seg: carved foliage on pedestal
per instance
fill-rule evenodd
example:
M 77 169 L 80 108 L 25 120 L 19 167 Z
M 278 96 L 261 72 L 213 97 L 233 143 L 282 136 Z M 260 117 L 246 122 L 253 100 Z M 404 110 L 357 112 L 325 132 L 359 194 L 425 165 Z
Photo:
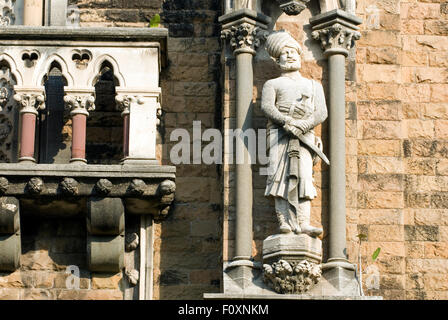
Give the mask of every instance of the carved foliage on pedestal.
M 13 25 L 15 20 L 14 10 L 15 0 L 0 0 L 0 26 L 4 26 Z
M 307 292 L 311 287 L 314 284 L 318 283 L 321 277 L 321 265 L 304 260 L 297 262 L 295 261 L 289 262 L 285 260 L 280 260 L 271 264 L 263 264 L 263 280 L 278 293 L 285 294 L 299 294 Z
M 232 26 L 228 29 L 223 30 L 221 34 L 221 39 L 228 40 L 233 51 L 238 50 L 242 50 L 244 49 L 255 52 L 255 51 L 267 37 L 269 33 L 264 30 L 249 23 L 242 23 L 236 26 Z
M 361 35 L 358 31 L 348 28 L 338 23 L 331 26 L 320 30 L 316 30 L 312 32 L 313 39 L 320 41 L 323 50 L 336 49 L 343 49 L 348 50 L 354 45 L 354 41 L 360 39 Z
M 290 1 L 292 0 L 277 0 L 283 12 L 284 12 L 288 15 L 297 15 L 303 11 L 306 7 L 306 4 L 310 1 L 308 0 L 296 0 Z

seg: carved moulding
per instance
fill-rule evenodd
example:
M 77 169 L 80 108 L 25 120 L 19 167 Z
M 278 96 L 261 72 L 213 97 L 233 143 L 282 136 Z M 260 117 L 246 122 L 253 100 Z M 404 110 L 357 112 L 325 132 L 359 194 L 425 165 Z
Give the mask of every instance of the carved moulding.
M 294 1 L 288 0 L 277 0 L 278 3 L 283 12 L 284 12 L 288 15 L 297 15 L 301 13 L 306 7 L 307 3 L 311 0 L 292 0 Z

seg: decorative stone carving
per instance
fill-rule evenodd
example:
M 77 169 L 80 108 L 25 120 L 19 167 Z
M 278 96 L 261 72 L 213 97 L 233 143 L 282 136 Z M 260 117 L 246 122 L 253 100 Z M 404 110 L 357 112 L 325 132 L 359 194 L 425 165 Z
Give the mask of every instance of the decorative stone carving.
M 9 183 L 8 179 L 4 177 L 0 177 L 0 194 L 4 194 L 7 191 Z
M 32 68 L 35 64 L 36 62 L 39 58 L 39 52 L 35 50 L 29 51 L 27 50 L 22 53 L 22 60 L 23 60 L 26 67 L 28 68 Z
M 113 186 L 112 182 L 107 179 L 99 179 L 95 185 L 95 189 L 99 194 L 103 195 L 107 195 L 111 191 Z
M 14 95 L 14 100 L 18 102 L 19 103 L 20 113 L 32 113 L 37 115 L 38 114 L 38 110 L 42 110 L 45 109 L 45 97 L 43 93 L 42 94 L 34 93 L 18 93 Z
M 289 262 L 284 260 L 280 260 L 271 264 L 263 264 L 263 280 L 278 293 L 285 294 L 301 294 L 306 292 L 310 289 L 312 285 L 318 283 L 322 273 L 320 264 L 311 263 L 306 260 L 303 260 L 299 262 Z
M 0 110 L 1 112 L 8 102 L 12 92 L 12 88 L 13 86 L 10 69 L 7 67 L 2 67 L 0 70 Z
M 277 130 L 271 132 L 271 138 L 278 141 L 269 151 L 270 164 L 268 174 L 265 196 L 275 198 L 275 209 L 281 233 L 305 233 L 314 237 L 322 233 L 322 229 L 310 226 L 311 200 L 317 196 L 317 192 L 313 184 L 313 161 L 318 156 L 328 163 L 328 159 L 322 152 L 322 144 L 320 139 L 316 138 L 312 129 L 327 118 L 327 111 L 323 89 L 321 83 L 302 77 L 299 71 L 301 66 L 300 54 L 302 50 L 299 44 L 289 33 L 282 31 L 271 34 L 266 41 L 266 50 L 277 62 L 282 71 L 282 76 L 265 82 L 262 93 L 261 109 L 269 121 L 268 128 Z
M 228 40 L 233 51 L 238 50 L 248 51 L 251 53 L 255 53 L 255 50 L 261 45 L 262 41 L 266 39 L 268 32 L 252 24 L 244 22 L 236 26 L 232 26 L 228 29 L 223 30 L 221 33 L 221 39 Z
M 77 68 L 80 69 L 85 69 L 92 58 L 92 55 L 90 51 L 86 50 L 79 50 L 77 49 L 73 51 L 72 60 L 76 65 Z
M 0 26 L 4 26 L 13 25 L 15 20 L 15 16 L 14 11 L 15 0 L 0 0 Z
M 69 5 L 67 8 L 67 15 L 66 22 L 66 26 L 71 27 L 79 27 L 80 19 L 80 11 L 77 5 Z
M 44 187 L 44 183 L 42 179 L 38 177 L 34 177 L 30 179 L 26 186 L 26 188 L 27 192 L 33 195 L 37 195 L 41 193 L 42 192 Z
M 312 34 L 313 39 L 318 40 L 321 42 L 322 49 L 325 51 L 332 49 L 339 49 L 348 50 L 354 45 L 354 41 L 360 39 L 361 35 L 358 31 L 348 28 L 338 23 L 337 23 L 325 28 L 313 31 Z
M 115 99 L 117 103 L 117 109 L 121 112 L 122 116 L 130 113 L 130 109 L 131 103 L 136 103 L 140 104 L 140 105 L 144 103 L 143 99 L 139 96 L 124 95 L 118 94 Z
M 70 114 L 72 115 L 77 114 L 84 114 L 88 116 L 89 115 L 89 111 L 91 111 L 95 110 L 95 98 L 93 94 L 85 94 L 81 95 L 65 95 L 64 97 L 65 107 L 71 110 Z
M 134 232 L 135 233 L 127 234 L 126 234 L 125 242 L 126 240 L 125 248 L 128 253 L 129 252 L 134 250 L 138 247 L 139 243 L 139 238 L 138 234 Z
M 306 4 L 310 1 L 308 0 L 292 0 L 294 1 L 288 0 L 276 0 L 279 4 L 281 9 L 288 15 L 297 15 L 303 11 L 306 7 Z
M 159 184 L 159 190 L 160 194 L 164 196 L 167 195 L 174 193 L 176 189 L 176 185 L 174 181 L 170 180 L 166 180 Z
M 63 179 L 60 184 L 60 187 L 63 193 L 69 195 L 77 195 L 79 190 L 78 189 L 79 184 L 75 179 L 68 177 L 67 177 Z
M 130 284 L 133 286 L 137 285 L 137 284 L 139 280 L 139 271 L 135 269 L 131 270 L 132 271 L 126 270 L 125 272 L 126 276 Z
M 130 184 L 129 187 L 129 192 L 134 195 L 140 196 L 143 195 L 146 189 L 146 184 L 143 180 L 139 179 L 133 179 Z

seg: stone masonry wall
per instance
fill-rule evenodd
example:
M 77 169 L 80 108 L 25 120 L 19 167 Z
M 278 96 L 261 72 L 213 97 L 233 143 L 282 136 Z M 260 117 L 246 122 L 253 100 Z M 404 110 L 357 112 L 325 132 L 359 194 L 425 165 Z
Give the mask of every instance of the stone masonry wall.
M 376 264 L 380 274 L 380 290 L 367 290 L 374 294 L 381 294 L 386 299 L 448 299 L 448 204 L 447 200 L 448 182 L 447 172 L 448 88 L 448 20 L 448 2 L 441 0 L 407 1 L 389 0 L 371 1 L 371 0 L 358 1 L 357 14 L 364 19 L 361 38 L 357 44 L 357 80 L 346 84 L 350 89 L 347 95 L 348 107 L 356 104 L 356 125 L 357 145 L 353 145 L 353 149 L 357 149 L 358 191 L 356 212 L 348 217 L 348 236 L 350 252 L 356 251 L 355 236 L 359 231 L 369 236 L 361 248 L 365 266 L 372 264 L 370 256 L 378 246 L 382 249 Z M 378 19 L 372 14 L 373 4 L 378 10 Z

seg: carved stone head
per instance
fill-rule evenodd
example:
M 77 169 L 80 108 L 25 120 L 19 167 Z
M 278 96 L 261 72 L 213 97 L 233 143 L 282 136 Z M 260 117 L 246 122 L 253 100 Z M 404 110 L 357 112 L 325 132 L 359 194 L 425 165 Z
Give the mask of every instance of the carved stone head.
M 292 71 L 299 70 L 301 66 L 301 62 L 300 55 L 302 54 L 302 50 L 300 44 L 286 31 L 279 31 L 273 33 L 267 37 L 266 44 L 266 50 L 269 54 L 278 64 L 281 69 L 285 71 Z

